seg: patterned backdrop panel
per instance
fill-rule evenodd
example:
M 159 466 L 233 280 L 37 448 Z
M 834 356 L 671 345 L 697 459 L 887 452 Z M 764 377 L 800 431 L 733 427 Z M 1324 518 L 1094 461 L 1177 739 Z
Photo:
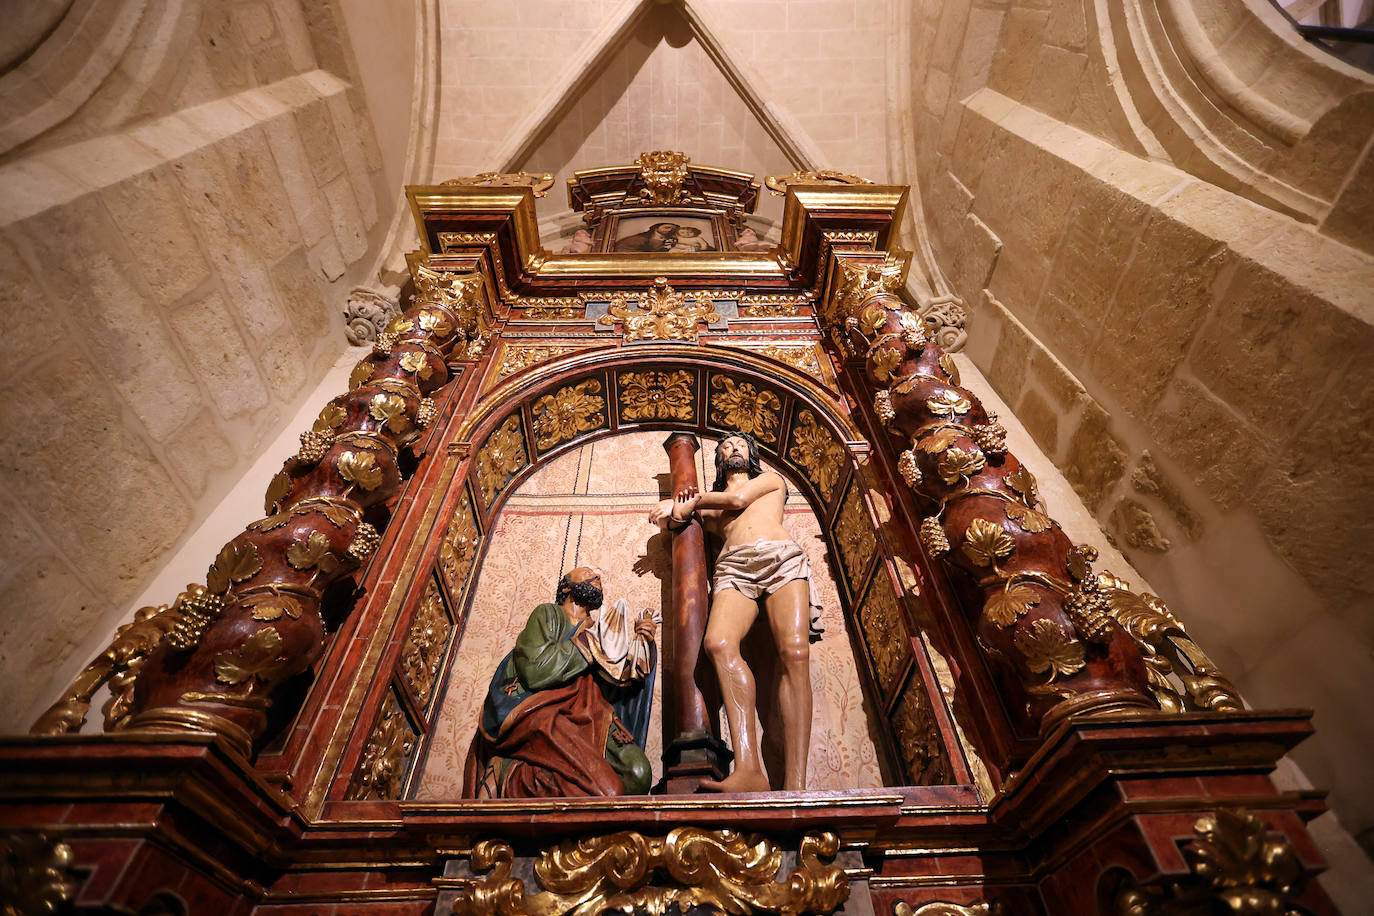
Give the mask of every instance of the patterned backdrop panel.
M 559 457 L 535 473 L 510 498 L 493 527 L 488 554 L 476 580 L 468 626 L 454 661 L 417 793 L 420 798 L 455 798 L 460 796 L 463 766 L 493 670 L 510 648 L 535 605 L 552 599 L 560 573 L 582 564 L 602 569 L 608 603 L 624 596 L 633 610 L 662 608 L 671 590 L 670 536 L 647 522 L 647 513 L 660 497 L 660 480 L 666 487 L 667 457 L 662 446 L 666 432 L 630 433 L 595 441 Z M 784 524 L 810 556 L 824 610 L 825 637 L 812 647 L 813 719 L 809 787 L 823 789 L 882 786 L 874 745 L 875 720 L 865 709 L 857 671 L 819 525 L 811 509 L 792 489 Z M 656 684 L 648 752 L 656 781 L 661 777 L 661 677 Z M 710 468 L 715 444 L 706 442 L 700 460 Z

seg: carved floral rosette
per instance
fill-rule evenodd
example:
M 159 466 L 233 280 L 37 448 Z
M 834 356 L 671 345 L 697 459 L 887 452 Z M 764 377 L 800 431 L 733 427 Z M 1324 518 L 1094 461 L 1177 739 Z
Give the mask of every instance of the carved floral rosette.
M 324 406 L 312 428 L 301 435 L 301 447 L 269 485 L 265 503 L 266 514 L 225 545 L 211 565 L 205 586 L 190 585 L 171 610 L 174 621 L 166 637 L 150 650 L 132 682 L 128 718 L 107 722 L 107 726 L 192 728 L 219 732 L 247 756 L 264 731 L 273 693 L 287 680 L 308 669 L 322 654 L 325 643 L 319 604 L 327 588 L 365 563 L 379 545 L 380 514 L 367 514 L 396 495 L 402 480 L 398 452 L 418 439 L 437 413 L 429 395 L 450 381 L 447 359 L 456 346 L 479 338 L 483 330 L 473 317 L 472 278 L 442 276 L 425 268 L 416 307 L 390 323 L 350 378 L 350 389 Z
M 904 272 L 898 258 L 890 255 L 883 266 L 840 262 L 844 278 L 826 315 L 851 352 L 863 358 L 864 374 L 875 391 L 874 413 L 890 434 L 897 470 L 916 495 L 924 517 L 919 538 L 927 554 L 944 561 L 968 611 L 977 641 L 989 658 L 1017 734 L 1030 738 L 1073 713 L 1155 706 L 1146 688 L 1146 670 L 1139 645 L 1112 617 L 1090 567 L 1095 551 L 1076 547 L 1043 509 L 1032 474 L 1005 447 L 1005 431 L 974 394 L 960 386 L 956 364 L 930 337 L 926 324 L 893 294 Z

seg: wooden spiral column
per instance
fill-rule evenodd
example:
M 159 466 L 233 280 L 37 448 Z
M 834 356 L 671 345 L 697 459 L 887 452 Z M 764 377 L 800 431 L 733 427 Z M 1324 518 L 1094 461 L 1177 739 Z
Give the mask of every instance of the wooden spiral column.
M 52 735 L 80 728 L 96 688 L 108 681 L 115 696 L 106 708 L 106 729 L 146 727 L 211 731 L 223 736 L 246 757 L 267 728 L 268 710 L 279 687 L 311 666 L 323 653 L 325 632 L 320 610 L 326 588 L 359 568 L 379 545 L 380 510 L 400 490 L 400 450 L 411 444 L 434 419 L 436 403 L 427 396 L 449 382 L 447 359 L 456 344 L 480 337 L 483 330 L 475 304 L 481 281 L 477 276 L 442 273 L 422 267 L 417 272 L 418 305 L 392 323 L 350 377 L 350 391 L 331 400 L 268 488 L 264 516 L 226 544 L 211 564 L 204 584 L 190 584 L 172 606 L 144 609 L 31 730 Z

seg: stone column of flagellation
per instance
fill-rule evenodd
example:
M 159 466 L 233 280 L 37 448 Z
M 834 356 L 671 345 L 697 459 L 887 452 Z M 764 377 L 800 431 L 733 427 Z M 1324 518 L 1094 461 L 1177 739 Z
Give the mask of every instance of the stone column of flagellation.
M 479 276 L 441 273 L 422 267 L 417 271 L 417 306 L 393 321 L 353 372 L 349 391 L 331 400 L 268 489 L 265 516 L 228 542 L 212 562 L 204 585 L 190 584 L 171 608 L 150 609 L 121 631 L 110 651 L 92 663 L 93 677 L 82 679 L 33 726 L 36 733 L 55 733 L 79 729 L 90 701 L 90 681 L 106 671 L 111 653 L 135 656 L 115 659 L 126 675 L 110 682 L 116 698 L 106 709 L 106 727 L 152 727 L 209 730 L 225 735 L 246 756 L 265 730 L 275 689 L 318 659 L 325 645 L 320 600 L 329 584 L 356 570 L 379 545 L 379 533 L 363 514 L 393 497 L 400 487 L 399 450 L 414 441 L 435 418 L 436 404 L 427 396 L 450 380 L 446 360 L 456 345 L 481 336 Z
M 864 371 L 875 392 L 875 413 L 891 435 L 886 444 L 925 515 L 918 535 L 926 552 L 943 561 L 963 602 L 977 641 L 988 657 L 1015 732 L 1027 737 L 1044 732 L 1069 715 L 1140 707 L 1157 708 L 1148 691 L 1146 665 L 1139 646 L 1112 616 L 1091 565 L 1097 554 L 1091 547 L 1075 546 L 1043 509 L 1032 474 L 1006 449 L 1004 429 L 971 392 L 960 386 L 956 364 L 933 342 L 920 318 L 892 294 L 905 272 L 902 262 L 890 255 L 884 266 L 840 262 L 843 276 L 825 318 L 843 344 L 864 357 Z

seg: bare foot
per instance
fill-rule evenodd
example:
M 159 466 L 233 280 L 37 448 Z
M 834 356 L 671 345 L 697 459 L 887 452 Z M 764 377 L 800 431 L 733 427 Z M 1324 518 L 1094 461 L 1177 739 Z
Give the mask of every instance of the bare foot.
M 756 792 L 772 791 L 767 778 L 763 773 L 742 772 L 737 770 L 723 780 L 704 779 L 700 782 L 699 789 L 703 791 L 727 793 Z

